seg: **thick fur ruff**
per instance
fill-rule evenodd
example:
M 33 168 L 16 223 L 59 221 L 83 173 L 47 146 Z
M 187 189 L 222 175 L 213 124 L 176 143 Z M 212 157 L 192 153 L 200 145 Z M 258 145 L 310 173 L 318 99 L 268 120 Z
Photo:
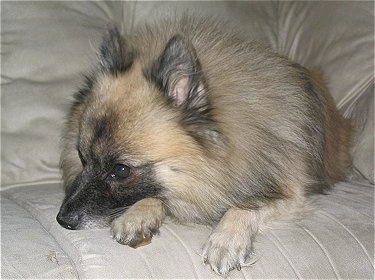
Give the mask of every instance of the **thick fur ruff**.
M 217 273 L 225 275 L 232 269 L 244 266 L 251 251 L 253 238 L 268 222 L 293 213 L 304 205 L 307 195 L 326 191 L 333 183 L 345 178 L 351 164 L 349 151 L 352 133 L 350 121 L 339 115 L 320 73 L 312 72 L 256 43 L 245 40 L 233 30 L 213 19 L 200 19 L 183 16 L 165 20 L 154 25 L 143 26 L 133 35 L 123 38 L 116 28 L 110 28 L 104 36 L 99 53 L 99 62 L 86 79 L 85 85 L 76 94 L 66 125 L 61 163 L 66 190 L 66 196 L 57 219 L 66 228 L 75 229 L 112 224 L 112 234 L 118 242 L 134 246 L 150 239 L 157 231 L 165 216 L 169 215 L 182 222 L 191 222 L 218 225 L 203 248 L 203 259 Z

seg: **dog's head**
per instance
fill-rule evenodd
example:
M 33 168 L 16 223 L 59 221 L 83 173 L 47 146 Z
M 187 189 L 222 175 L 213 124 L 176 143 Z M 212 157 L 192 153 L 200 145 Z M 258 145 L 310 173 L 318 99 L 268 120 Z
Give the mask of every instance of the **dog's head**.
M 145 60 L 142 53 L 122 38 L 116 28 L 111 28 L 105 35 L 99 53 L 99 66 L 87 80 L 86 86 L 78 92 L 68 122 L 66 137 L 72 147 L 66 147 L 62 157 L 64 176 L 72 178 L 66 185 L 67 193 L 56 220 L 63 226 L 70 229 L 105 226 L 135 202 L 148 197 L 157 197 L 164 199 L 174 190 L 176 181 L 182 182 L 189 177 L 192 169 L 198 168 L 206 146 L 217 141 L 219 134 L 212 119 L 207 90 L 200 63 L 193 46 L 180 35 L 175 35 L 166 43 L 158 56 L 152 61 Z

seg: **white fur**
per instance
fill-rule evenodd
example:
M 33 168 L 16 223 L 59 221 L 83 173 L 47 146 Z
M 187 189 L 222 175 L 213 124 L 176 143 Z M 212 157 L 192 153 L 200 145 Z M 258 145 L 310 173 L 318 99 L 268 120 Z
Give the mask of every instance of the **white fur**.
M 161 201 L 153 198 L 148 198 L 139 201 L 131 207 L 122 215 L 113 221 L 111 229 L 112 235 L 118 242 L 126 245 L 135 246 L 144 240 L 152 238 L 153 234 L 157 232 L 165 216 L 164 208 Z
M 291 212 L 295 212 L 295 209 L 300 209 L 303 214 L 303 200 L 283 200 L 276 203 L 262 208 L 258 210 L 248 210 L 236 208 L 232 208 L 227 211 L 204 245 L 202 255 L 204 263 L 210 265 L 211 269 L 222 276 L 226 276 L 232 270 L 236 268 L 239 270 L 244 266 L 248 266 L 255 262 L 250 259 L 254 256 L 253 247 L 253 242 L 256 235 L 271 224 L 269 223 L 291 217 Z

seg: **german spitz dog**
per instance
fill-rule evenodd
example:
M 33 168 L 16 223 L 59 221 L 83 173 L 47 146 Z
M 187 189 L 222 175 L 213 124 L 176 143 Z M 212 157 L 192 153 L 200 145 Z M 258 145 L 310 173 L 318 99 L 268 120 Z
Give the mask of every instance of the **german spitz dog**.
M 167 215 L 182 223 L 196 223 L 213 225 L 212 233 L 202 248 L 203 261 L 217 273 L 225 276 L 233 269 L 245 266 L 251 253 L 254 237 L 271 222 L 290 215 L 302 208 L 311 194 L 324 192 L 334 183 L 345 178 L 351 166 L 350 151 L 352 128 L 350 121 L 340 116 L 319 72 L 313 72 L 257 43 L 245 39 L 239 32 L 216 19 L 184 15 L 163 19 L 156 24 L 146 24 L 127 37 L 121 36 L 117 28 L 110 26 L 104 35 L 98 54 L 98 62 L 85 77 L 85 83 L 76 94 L 69 113 L 64 134 L 61 164 L 66 192 L 57 220 L 66 229 L 78 229 L 111 226 L 112 237 L 120 243 L 135 247 L 149 242 Z

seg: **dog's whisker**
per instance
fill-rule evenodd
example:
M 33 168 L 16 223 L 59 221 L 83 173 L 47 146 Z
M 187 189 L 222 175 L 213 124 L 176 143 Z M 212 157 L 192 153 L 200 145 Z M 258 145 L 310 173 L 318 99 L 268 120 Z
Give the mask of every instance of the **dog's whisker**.
M 118 217 L 119 216 L 125 212 L 129 207 L 118 207 L 120 208 L 109 209 L 108 212 L 109 217 L 114 218 Z

